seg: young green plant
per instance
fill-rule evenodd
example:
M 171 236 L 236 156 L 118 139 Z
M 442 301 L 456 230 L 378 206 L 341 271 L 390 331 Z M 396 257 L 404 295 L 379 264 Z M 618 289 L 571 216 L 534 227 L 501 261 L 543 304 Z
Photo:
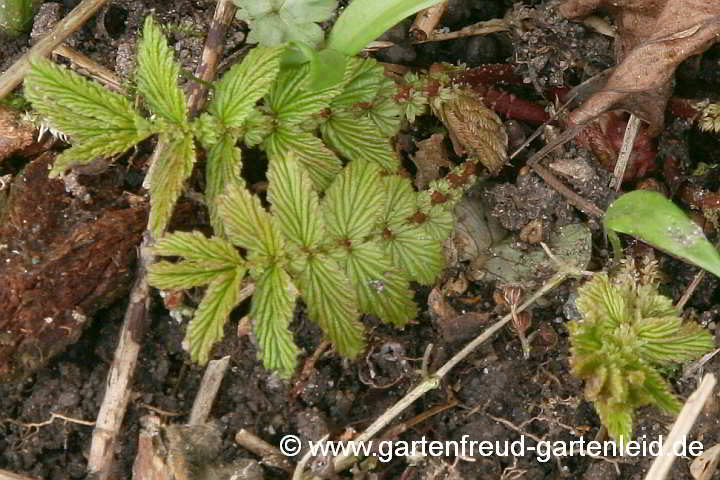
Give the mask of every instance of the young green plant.
M 627 441 L 631 439 L 634 413 L 638 407 L 651 404 L 670 414 L 677 414 L 683 405 L 672 393 L 669 385 L 660 373 L 660 369 L 673 363 L 691 360 L 699 357 L 714 347 L 713 338 L 708 331 L 693 322 L 684 321 L 679 310 L 673 306 L 671 299 L 658 294 L 656 267 L 652 265 L 639 272 L 631 265 L 626 265 L 623 271 L 611 278 L 604 274 L 598 274 L 579 289 L 576 304 L 583 316 L 581 320 L 569 322 L 571 349 L 570 363 L 572 374 L 586 381 L 585 397 L 594 403 L 597 413 L 613 439 Z

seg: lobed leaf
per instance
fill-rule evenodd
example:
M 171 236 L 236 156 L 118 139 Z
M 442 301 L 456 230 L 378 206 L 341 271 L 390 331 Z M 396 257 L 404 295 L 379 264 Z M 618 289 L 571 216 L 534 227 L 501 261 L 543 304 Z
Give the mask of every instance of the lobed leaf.
M 323 144 L 321 140 L 309 132 L 299 132 L 292 128 L 280 126 L 267 139 L 264 146 L 267 151 L 271 163 L 276 159 L 281 158 L 289 152 L 294 152 L 296 158 L 307 171 L 317 191 L 324 191 L 342 169 L 342 164 L 339 158 Z
M 240 64 L 236 64 L 215 83 L 214 96 L 207 109 L 222 122 L 227 128 L 237 128 L 241 127 L 259 99 L 268 93 L 280 70 L 280 58 L 285 50 L 285 46 L 271 48 L 257 47 L 251 50 Z
M 399 273 L 391 263 L 379 244 L 375 243 L 367 243 L 354 246 L 347 251 L 346 268 L 349 278 L 353 281 L 361 312 L 372 314 L 385 321 L 390 322 L 399 327 L 404 326 L 409 321 L 417 316 L 417 306 L 413 300 L 413 293 L 409 286 L 409 281 L 407 277 Z
M 308 307 L 310 319 L 319 325 L 328 336 L 333 345 L 340 354 L 349 358 L 353 358 L 360 354 L 364 348 L 364 330 L 362 325 L 358 320 L 357 299 L 354 291 L 348 279 L 334 260 L 324 256 L 312 256 L 307 259 L 304 271 L 297 278 L 299 288 Z
M 289 241 L 301 246 L 305 250 L 315 249 L 324 239 L 324 224 L 319 214 L 319 200 L 308 174 L 290 153 L 281 158 L 274 158 L 269 167 L 268 176 L 269 183 L 268 198 L 272 205 L 272 212 L 277 221 L 278 227 Z
M 191 359 L 201 364 L 207 363 L 210 351 L 214 343 L 222 338 L 224 326 L 232 310 L 239 304 L 242 299 L 240 295 L 242 282 L 247 270 L 243 267 L 238 267 L 232 270 L 222 273 L 214 278 L 208 287 L 188 327 L 187 338 L 189 340 Z
M 417 198 L 409 179 L 398 176 L 389 176 L 384 178 L 385 194 L 384 202 L 383 223 L 391 230 L 403 227 L 408 224 L 408 220 L 416 213 L 418 207 L 417 202 Z
M 143 95 L 153 112 L 158 114 L 168 121 L 177 125 L 186 125 L 188 120 L 185 95 L 177 83 L 180 71 L 180 66 L 174 59 L 174 52 L 169 47 L 160 27 L 154 21 L 152 16 L 148 16 L 145 21 L 142 38 L 139 44 L 137 54 L 137 70 L 136 75 L 138 91 Z
M 386 252 L 391 257 L 393 264 L 401 268 L 409 274 L 412 279 L 422 284 L 432 285 L 445 267 L 445 259 L 443 249 L 443 243 L 429 238 L 420 227 L 408 227 L 392 231 L 391 235 L 383 240 Z
M 327 190 L 323 201 L 324 213 L 330 232 L 340 239 L 351 243 L 360 242 L 377 227 L 384 208 L 383 199 L 383 188 L 379 168 L 374 164 L 358 160 L 350 162 Z
M 284 243 L 279 229 L 270 215 L 262 206 L 258 197 L 251 195 L 249 191 L 236 185 L 229 185 L 226 193 L 220 196 L 218 206 L 220 216 L 224 219 L 226 233 L 231 242 L 238 246 L 248 249 L 250 257 L 258 258 L 264 261 L 271 261 L 282 253 L 284 249 Z
M 294 372 L 299 351 L 293 340 L 292 332 L 288 328 L 292 318 L 296 296 L 289 275 L 278 266 L 274 265 L 264 271 L 256 280 L 256 289 L 253 296 L 250 317 L 254 322 L 254 331 L 260 351 L 260 355 L 266 368 L 279 371 L 283 376 L 288 377 Z
M 174 207 L 181 194 L 185 180 L 190 176 L 195 160 L 195 146 L 193 137 L 191 135 L 165 140 L 161 136 L 160 145 L 168 142 L 166 150 L 161 146 L 156 149 L 153 162 L 147 176 L 149 182 L 150 200 L 151 206 L 149 222 L 149 228 L 155 238 L 161 237 L 166 228 L 172 215 Z
M 240 188 L 245 187 L 245 182 L 241 175 L 242 163 L 242 150 L 236 146 L 237 139 L 234 135 L 225 132 L 217 143 L 210 148 L 207 154 L 205 197 L 210 216 L 210 220 L 214 231 L 217 235 L 223 235 L 225 231 L 224 221 L 218 210 L 218 197 L 226 190 L 228 185 L 235 185 Z
M 191 232 L 173 232 L 157 240 L 153 246 L 153 254 L 160 256 L 178 256 L 195 263 L 221 263 L 242 266 L 244 261 L 234 246 L 226 240 L 220 237 L 207 238 L 200 232 L 195 231 Z
M 369 118 L 346 112 L 338 112 L 332 114 L 328 120 L 320 126 L 323 138 L 329 147 L 340 153 L 343 157 L 353 160 L 364 160 L 374 162 L 384 169 L 392 172 L 397 170 L 400 164 L 390 144 L 388 137 L 384 136 Z

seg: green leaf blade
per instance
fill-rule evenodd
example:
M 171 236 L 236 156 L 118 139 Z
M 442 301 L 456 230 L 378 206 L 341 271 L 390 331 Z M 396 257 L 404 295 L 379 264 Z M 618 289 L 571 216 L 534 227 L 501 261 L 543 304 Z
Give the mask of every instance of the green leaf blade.
M 604 220 L 605 229 L 631 235 L 670 254 L 685 260 L 709 271 L 715 275 L 720 277 L 720 254 L 704 235 L 702 229 L 689 219 L 682 210 L 660 193 L 643 190 L 636 190 L 620 197 L 608 207 Z
M 137 57 L 138 67 L 136 76 L 138 90 L 144 97 L 153 111 L 172 123 L 179 125 L 187 125 L 187 115 L 185 94 L 178 86 L 177 81 L 180 71 L 180 66 L 174 59 L 174 53 L 168 46 L 167 41 L 160 28 L 155 22 L 152 17 L 148 16 L 145 21 L 142 38 L 138 47 Z
M 149 227 L 154 237 L 159 238 L 166 229 L 171 217 L 176 203 L 182 192 L 185 180 L 190 176 L 195 160 L 195 147 L 192 135 L 168 140 L 160 140 L 159 145 L 167 141 L 167 150 L 161 146 L 157 147 L 152 165 L 148 174 L 151 206 L 149 223 Z
M 374 162 L 387 171 L 394 172 L 399 168 L 400 163 L 391 146 L 388 138 L 382 134 L 372 120 L 364 116 L 360 116 L 347 112 L 332 113 L 328 121 L 321 125 L 322 136 L 327 144 L 345 158 L 353 160 L 364 160 Z
M 224 221 L 219 212 L 218 197 L 225 192 L 229 185 L 234 185 L 241 189 L 246 184 L 241 175 L 242 163 L 242 150 L 236 146 L 237 140 L 235 136 L 225 132 L 217 143 L 210 148 L 206 165 L 206 175 L 205 198 L 210 215 L 211 224 L 215 233 L 222 236 L 225 231 Z
M 187 338 L 189 340 L 191 359 L 202 365 L 207 363 L 212 346 L 223 337 L 224 326 L 231 312 L 241 301 L 241 287 L 246 271 L 243 266 L 218 275 L 209 285 L 188 327 Z
M 213 263 L 225 263 L 240 266 L 244 265 L 244 261 L 234 246 L 229 242 L 220 237 L 207 238 L 200 232 L 195 231 L 191 232 L 174 232 L 166 235 L 156 241 L 152 248 L 154 254 L 160 256 L 177 256 L 196 263 L 208 262 Z
M 426 285 L 432 285 L 445 268 L 445 260 L 442 243 L 429 238 L 421 228 L 410 226 L 393 231 L 389 237 L 384 239 L 386 251 L 392 259 L 393 263 L 408 273 L 412 279 Z
M 234 66 L 215 84 L 215 94 L 208 108 L 227 128 L 238 128 L 242 126 L 258 100 L 268 93 L 280 70 L 280 59 L 286 48 L 282 47 L 267 48 L 259 47 L 251 50 L 241 63 Z
M 260 350 L 260 355 L 266 368 L 279 371 L 282 376 L 287 377 L 291 376 L 295 369 L 299 350 L 294 342 L 292 333 L 288 328 L 292 318 L 295 300 L 294 288 L 287 273 L 276 265 L 272 265 L 262 273 L 256 282 L 256 290 L 253 296 L 250 317 L 254 322 L 254 330 Z
M 357 299 L 350 283 L 345 275 L 333 259 L 323 256 L 314 256 L 307 259 L 305 269 L 298 278 L 298 285 L 307 304 L 310 318 L 322 328 L 336 349 L 341 355 L 351 358 L 357 357 L 364 348 L 364 328 L 358 320 Z
M 222 263 L 186 261 L 176 263 L 161 261 L 153 264 L 150 268 L 148 275 L 148 280 L 151 285 L 156 288 L 166 290 L 172 290 L 187 289 L 206 285 L 212 282 L 216 277 L 238 267 L 227 263 Z
M 319 214 L 319 199 L 317 194 L 313 189 L 312 183 L 308 174 L 294 158 L 291 153 L 283 158 L 275 158 L 270 164 L 268 175 L 269 184 L 268 197 L 272 205 L 272 211 L 280 229 L 288 240 L 308 250 L 315 249 L 324 239 L 324 224 Z

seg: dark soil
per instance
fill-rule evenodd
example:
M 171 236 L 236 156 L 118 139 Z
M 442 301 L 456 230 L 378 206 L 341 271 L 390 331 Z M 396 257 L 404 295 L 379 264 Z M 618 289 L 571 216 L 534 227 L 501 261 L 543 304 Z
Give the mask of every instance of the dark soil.
M 22 225 L 1 229 L 0 245 L 35 252 L 17 260 L 17 269 L 36 275 L 30 288 L 39 288 L 34 308 L 61 311 L 65 301 L 81 306 L 93 319 L 82 325 L 57 324 L 42 351 L 59 354 L 50 359 L 35 356 L 9 373 L 22 378 L 0 384 L 0 469 L 49 480 L 85 478 L 92 427 L 72 420 L 94 421 L 102 401 L 108 370 L 117 343 L 141 231 L 127 226 L 142 225 L 145 213 L 125 192 L 139 192 L 144 162 L 153 145 L 147 144 L 121 161 L 123 171 L 79 178 L 93 199 L 88 205 L 58 184 L 47 185 L 28 198 L 27 212 L 36 212 L 37 231 Z M 232 360 L 211 414 L 219 440 L 211 460 L 219 464 L 261 460 L 235 443 L 235 433 L 244 428 L 275 446 L 285 434 L 296 434 L 303 440 L 317 440 L 327 434 L 333 439 L 359 432 L 422 380 L 423 355 L 432 343 L 427 369 L 434 371 L 505 311 L 493 301 L 493 283 L 473 280 L 450 301 L 455 310 L 482 314 L 452 333 L 426 310 L 429 289 L 418 288 L 416 300 L 424 311 L 413 324 L 400 331 L 368 317 L 369 349 L 359 361 L 344 360 L 330 350 L 319 357 L 309 377 L 285 381 L 263 369 L 250 336 L 237 329 L 244 312 L 236 312 L 226 327 L 225 340 L 214 348 L 212 358 L 230 355 Z M 462 440 L 514 441 L 524 434 L 552 442 L 596 437 L 601 425 L 592 405 L 583 399 L 583 383 L 569 374 L 567 321 L 578 282 L 569 281 L 531 308 L 533 327 L 541 330 L 526 361 L 515 333 L 506 328 L 455 368 L 439 386 L 405 410 L 395 423 L 409 421 L 435 407 L 447 405 L 448 409 L 415 424 L 394 440 Z M 384 36 L 400 45 L 377 55 L 382 60 L 423 67 L 438 61 L 464 62 L 469 65 L 513 61 L 526 84 L 512 87 L 518 95 L 537 100 L 546 87 L 575 84 L 612 64 L 611 42 L 580 25 L 559 18 L 551 11 L 527 17 L 525 34 L 494 34 L 414 47 L 407 40 L 407 23 Z M 116 456 L 114 479 L 130 479 L 144 416 L 157 415 L 166 426 L 186 421 L 204 369 L 191 363 L 182 345 L 185 328 L 167 313 L 159 296 L 153 298 L 151 327 L 145 339 Z M 146 15 L 152 12 L 168 28 L 173 46 L 187 71 L 196 68 L 215 2 L 208 0 L 115 0 L 71 39 L 74 47 L 127 78 L 130 74 L 137 31 Z M 342 478 L 373 479 L 642 479 L 653 458 L 597 459 L 579 455 L 540 462 L 533 451 L 522 457 L 426 458 L 395 458 L 390 463 L 364 464 Z M 506 228 L 516 232 L 538 218 L 546 232 L 559 225 L 589 220 L 538 178 L 520 170 L 527 152 L 502 172 L 500 182 L 489 194 L 495 213 Z M 113 264 L 91 271 L 93 251 L 89 246 L 85 263 L 67 267 L 82 279 L 63 290 L 41 280 L 55 270 L 31 270 L 63 256 L 51 254 L 75 229 L 95 229 L 109 210 L 125 217 L 107 219 L 106 229 L 121 228 L 121 238 L 101 237 L 119 253 Z M 549 160 L 550 167 L 564 159 L 578 159 L 590 177 L 579 177 L 558 166 L 556 172 L 582 195 L 604 209 L 615 195 L 606 187 L 608 174 L 591 155 L 574 145 Z M 454 29 L 538 4 L 544 10 L 550 2 L 497 0 L 451 0 L 446 25 Z M 707 274 L 685 311 L 720 335 L 718 280 Z M 684 66 L 678 87 L 688 96 L 718 87 L 717 46 L 700 61 L 714 66 L 712 71 Z M 698 269 L 657 253 L 665 277 L 664 292 L 678 300 Z M 717 163 L 718 148 L 707 149 L 707 136 L 684 129 L 674 133 L 691 153 L 682 169 L 686 178 L 698 162 Z M 720 442 L 720 403 L 715 395 L 706 407 L 690 435 L 708 448 Z M 323 341 L 320 330 L 309 322 L 301 305 L 291 326 L 307 360 Z M 639 411 L 635 431 L 652 439 L 667 433 L 673 420 L 650 407 Z M 28 47 L 29 37 L 0 43 L 0 71 L 4 70 Z M 592 269 L 606 268 L 609 256 L 599 225 L 590 221 L 594 234 Z M 19 157 L 0 165 L 0 175 L 37 173 L 38 164 Z M 235 59 L 242 51 L 245 27 L 235 23 L 228 35 L 224 55 Z M 671 374 L 674 389 L 684 399 L 695 389 L 698 373 L 685 377 L 680 370 Z M 23 344 L 15 335 L 11 346 L 3 335 L 9 318 L 0 318 L 0 354 L 16 355 Z M 174 221 L 179 228 L 203 227 L 204 217 L 194 218 L 187 205 Z M 668 479 L 688 480 L 691 458 L 678 458 Z M 291 477 L 266 458 L 260 471 L 266 479 Z M 101 295 L 113 302 L 84 304 L 71 295 Z M 704 371 L 720 375 L 719 355 L 704 365 Z M 12 305 L 8 299 L 0 308 L 10 316 L 29 305 Z M 455 265 L 445 280 L 463 275 L 467 265 Z M 703 188 L 717 189 L 718 178 L 704 176 Z M 1 280 L 0 299 L 10 298 L 8 284 Z M 83 290 L 89 283 L 106 285 L 107 291 Z M 435 126 L 407 132 L 418 139 Z M 16 258 L 0 250 L 0 260 Z M 532 131 L 534 126 L 521 124 L 520 131 Z M 73 330 L 60 339 L 64 326 Z M 15 322 L 15 328 L 37 328 Z M 66 10 L 78 2 L 65 0 Z M 12 270 L 1 270 L 11 279 Z

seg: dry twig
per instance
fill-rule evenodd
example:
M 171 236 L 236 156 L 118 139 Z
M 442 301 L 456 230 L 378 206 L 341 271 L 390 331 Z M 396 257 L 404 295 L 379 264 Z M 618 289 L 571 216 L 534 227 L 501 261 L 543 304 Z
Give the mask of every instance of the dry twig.
M 423 41 L 429 38 L 437 26 L 448 7 L 448 2 L 444 1 L 434 5 L 417 13 L 414 21 L 409 31 L 411 37 L 418 41 Z
M 230 356 L 226 356 L 218 360 L 213 360 L 208 363 L 199 388 L 195 398 L 188 423 L 190 425 L 199 425 L 206 422 L 218 391 L 229 364 Z

